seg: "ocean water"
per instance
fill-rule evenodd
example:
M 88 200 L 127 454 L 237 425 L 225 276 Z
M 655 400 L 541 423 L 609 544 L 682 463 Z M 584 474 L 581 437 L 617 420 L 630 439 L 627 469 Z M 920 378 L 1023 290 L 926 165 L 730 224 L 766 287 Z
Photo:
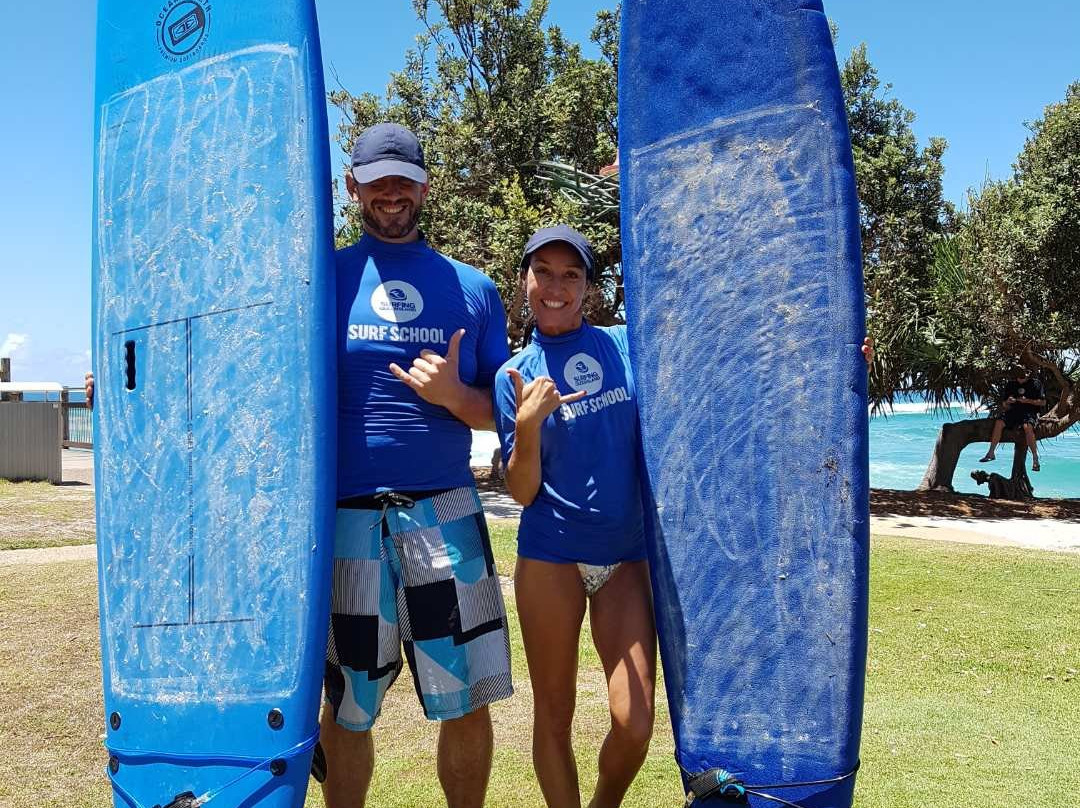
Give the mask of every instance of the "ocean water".
M 943 423 L 972 417 L 969 408 L 957 407 L 935 413 L 925 404 L 917 402 L 899 403 L 887 417 L 877 416 L 870 420 L 870 479 L 872 487 L 911 490 L 921 482 Z M 1080 433 L 1073 429 L 1057 439 L 1040 441 L 1041 472 L 1029 472 L 1037 497 L 1080 498 Z M 977 486 L 970 476 L 972 469 L 981 468 L 1007 476 L 1011 470 L 1012 444 L 999 447 L 996 461 L 985 464 L 978 463 L 989 444 L 971 444 L 961 455 L 953 481 L 956 491 L 987 494 L 986 486 Z M 471 464 L 478 467 L 488 466 L 498 442 L 493 432 L 473 432 Z M 84 401 L 82 389 L 71 391 L 71 401 Z M 26 400 L 45 400 L 44 394 L 26 394 Z M 48 400 L 59 400 L 58 394 L 51 394 Z
M 921 481 L 932 454 L 942 423 L 973 417 L 969 409 L 959 406 L 935 414 L 923 403 L 903 403 L 886 417 L 873 417 L 870 423 L 870 477 L 872 487 L 913 490 Z M 1037 497 L 1080 498 L 1080 432 L 1072 430 L 1057 438 L 1038 442 L 1041 469 L 1038 473 L 1028 471 Z M 988 448 L 988 443 L 970 444 L 961 454 L 953 481 L 955 490 L 968 493 L 987 493 L 987 486 L 977 486 L 970 476 L 971 471 L 978 468 L 1008 476 L 1011 471 L 1013 444 L 1004 444 L 998 447 L 995 461 L 983 464 L 978 462 Z
M 911 490 L 921 482 L 932 454 L 942 423 L 973 417 L 963 406 L 936 413 L 923 403 L 901 403 L 888 417 L 873 417 L 870 422 L 870 481 L 872 487 Z M 1060 437 L 1039 442 L 1041 472 L 1029 474 L 1037 497 L 1080 498 L 1080 433 L 1071 431 Z M 1009 476 L 1012 460 L 1012 444 L 999 446 L 994 463 L 978 463 L 989 444 L 971 444 L 961 455 L 953 481 L 956 491 L 987 494 L 988 488 L 977 486 L 970 476 L 972 470 L 978 468 Z M 474 432 L 471 462 L 475 466 L 487 466 L 498 443 L 494 434 Z
M 45 393 L 43 392 L 28 392 L 24 393 L 23 400 L 27 402 L 41 402 L 45 401 L 60 402 L 60 393 L 56 392 Z M 85 391 L 81 388 L 69 390 L 69 401 L 75 403 L 80 403 L 85 401 Z

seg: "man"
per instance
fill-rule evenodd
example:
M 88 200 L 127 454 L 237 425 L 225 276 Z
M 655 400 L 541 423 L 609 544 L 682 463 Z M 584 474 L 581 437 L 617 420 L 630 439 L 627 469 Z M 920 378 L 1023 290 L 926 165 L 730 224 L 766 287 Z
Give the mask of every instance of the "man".
M 1005 428 L 1014 429 L 1022 426 L 1028 447 L 1032 455 L 1032 472 L 1038 472 L 1040 468 L 1037 446 L 1034 430 L 1040 411 L 1046 404 L 1045 393 L 1041 382 L 1022 366 L 1018 366 L 1015 371 L 1015 378 L 1006 385 L 1003 391 L 1003 400 L 1002 407 L 995 418 L 989 451 L 978 462 L 989 462 L 995 459 L 995 452 Z
M 492 760 L 492 730 L 487 704 L 511 696 L 507 622 L 484 519 L 468 463 L 472 429 L 494 429 L 490 389 L 496 370 L 508 357 L 504 311 L 494 283 L 479 271 L 441 255 L 427 245 L 416 225 L 429 189 L 424 156 L 415 135 L 399 125 L 379 123 L 358 136 L 345 182 L 350 198 L 362 207 L 364 234 L 358 242 L 337 254 L 339 421 L 339 475 L 333 599 L 325 681 L 326 699 L 321 726 L 328 771 L 323 787 L 327 808 L 363 807 L 374 766 L 374 748 L 370 730 L 379 713 L 383 696 L 402 668 L 402 644 L 426 717 L 440 721 L 437 773 L 450 808 L 482 806 Z

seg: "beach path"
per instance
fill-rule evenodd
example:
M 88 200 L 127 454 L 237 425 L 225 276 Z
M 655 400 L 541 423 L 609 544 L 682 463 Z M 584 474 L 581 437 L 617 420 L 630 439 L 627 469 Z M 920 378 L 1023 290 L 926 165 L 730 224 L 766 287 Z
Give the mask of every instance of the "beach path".
M 1032 503 L 992 501 L 977 495 L 954 495 L 874 489 L 871 494 L 871 535 L 1046 550 L 1080 554 L 1080 500 L 1038 500 Z M 95 544 L 0 551 L 0 566 L 94 559 L 96 552 Z M 474 471 L 486 513 L 494 519 L 517 519 L 522 509 L 507 494 L 499 481 L 493 479 L 488 468 L 476 467 Z M 64 450 L 63 455 L 63 474 L 65 485 L 93 487 L 93 452 L 84 450 Z

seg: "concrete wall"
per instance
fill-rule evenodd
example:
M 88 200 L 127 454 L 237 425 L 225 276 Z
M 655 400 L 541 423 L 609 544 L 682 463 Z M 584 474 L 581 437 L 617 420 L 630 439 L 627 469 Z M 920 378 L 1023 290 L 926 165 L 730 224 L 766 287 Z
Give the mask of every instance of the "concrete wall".
M 63 421 L 59 402 L 5 402 L 0 404 L 0 478 L 12 480 L 47 480 L 58 484 L 62 479 L 61 448 Z

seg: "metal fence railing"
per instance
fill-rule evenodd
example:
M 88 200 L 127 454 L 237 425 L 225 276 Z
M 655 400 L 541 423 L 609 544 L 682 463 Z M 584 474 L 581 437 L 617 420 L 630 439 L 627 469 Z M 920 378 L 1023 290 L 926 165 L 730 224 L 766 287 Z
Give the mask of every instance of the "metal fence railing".
M 93 441 L 91 411 L 84 402 L 64 402 L 63 407 L 63 448 L 93 448 Z

